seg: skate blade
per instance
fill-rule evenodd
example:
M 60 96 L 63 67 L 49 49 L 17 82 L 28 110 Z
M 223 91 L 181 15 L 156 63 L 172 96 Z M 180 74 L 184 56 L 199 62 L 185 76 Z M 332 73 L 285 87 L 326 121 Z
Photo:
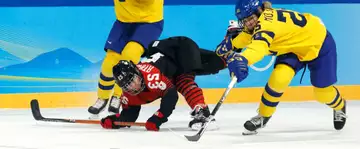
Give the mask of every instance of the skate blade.
M 251 135 L 255 135 L 259 133 L 255 130 L 256 131 L 250 131 L 246 130 L 241 134 L 245 136 Z

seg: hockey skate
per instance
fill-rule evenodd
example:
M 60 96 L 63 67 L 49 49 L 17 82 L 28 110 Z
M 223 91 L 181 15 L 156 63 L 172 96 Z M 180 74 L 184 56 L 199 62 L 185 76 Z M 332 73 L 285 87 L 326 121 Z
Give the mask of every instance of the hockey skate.
M 93 104 L 95 105 L 93 105 L 88 108 L 88 112 L 91 114 L 93 114 L 88 118 L 91 119 L 97 119 L 99 118 L 98 114 L 103 111 L 106 106 L 108 102 L 108 99 L 97 99 L 97 101 Z
M 261 128 L 264 128 L 267 123 L 271 117 L 265 117 L 258 115 L 254 117 L 244 123 L 244 125 L 245 131 L 241 134 L 246 135 L 254 135 L 258 133 L 257 130 Z
M 337 130 L 341 130 L 344 126 L 346 122 L 347 117 L 346 112 L 346 103 L 345 99 L 343 99 L 344 101 L 344 107 L 340 110 L 333 110 L 333 120 L 334 128 Z
M 191 110 L 190 114 L 193 119 L 189 122 L 188 127 L 192 129 L 193 130 L 199 130 L 203 125 L 203 124 L 209 120 L 210 112 L 208 106 L 204 105 L 196 105 L 192 111 Z M 211 123 L 214 123 L 215 121 L 215 119 L 212 119 Z M 208 128 L 211 129 L 216 129 L 214 128 Z
M 108 108 L 108 112 L 112 114 L 116 114 L 120 112 L 119 111 L 121 103 L 120 98 L 116 96 L 112 96 L 111 101 L 110 99 L 110 103 Z

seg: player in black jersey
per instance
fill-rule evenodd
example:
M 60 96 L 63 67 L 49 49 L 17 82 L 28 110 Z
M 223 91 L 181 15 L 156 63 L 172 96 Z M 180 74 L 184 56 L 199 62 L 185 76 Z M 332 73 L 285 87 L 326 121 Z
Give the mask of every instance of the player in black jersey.
M 192 109 L 191 115 L 194 119 L 189 122 L 189 128 L 198 129 L 209 116 L 210 112 L 203 95 L 202 89 L 198 87 L 194 80 L 196 75 L 204 75 L 215 74 L 226 67 L 225 61 L 214 52 L 199 48 L 197 44 L 191 39 L 183 36 L 172 37 L 161 40 L 153 41 L 146 50 L 143 56 L 148 57 L 130 70 L 124 69 L 128 66 L 122 61 L 113 68 L 114 76 L 117 84 L 123 89 L 124 93 L 120 98 L 123 109 L 121 114 L 111 115 L 101 120 L 103 128 L 120 128 L 113 125 L 113 121 L 124 121 L 133 122 L 137 119 L 141 105 L 149 103 L 159 98 L 162 98 L 161 107 L 147 122 L 147 130 L 159 130 L 159 126 L 163 123 L 167 121 L 167 117 L 171 114 L 178 97 L 170 93 L 172 96 L 168 99 L 169 89 L 173 92 L 172 87 L 173 87 L 184 96 L 188 104 Z M 138 72 L 135 78 L 130 72 Z M 140 79 L 143 83 L 133 83 Z M 130 108 L 135 109 L 134 112 L 128 112 Z M 131 94 L 135 89 L 137 94 Z M 165 100 L 163 96 L 166 96 Z

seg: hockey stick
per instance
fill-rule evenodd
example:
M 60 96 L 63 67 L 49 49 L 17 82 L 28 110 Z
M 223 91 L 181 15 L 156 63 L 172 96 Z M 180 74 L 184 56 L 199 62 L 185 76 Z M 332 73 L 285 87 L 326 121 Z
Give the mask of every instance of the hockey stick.
M 212 111 L 208 119 L 201 128 L 198 132 L 198 133 L 192 136 L 189 136 L 185 135 L 188 141 L 193 141 L 195 142 L 199 140 L 205 131 L 209 124 L 214 118 L 215 115 L 219 109 L 226 97 L 235 84 L 237 80 L 237 78 L 235 77 L 233 77 L 230 83 L 227 88 L 223 94 L 221 98 L 218 102 L 215 107 Z
M 54 122 L 72 123 L 90 124 L 100 124 L 100 121 L 98 120 L 89 120 L 71 119 L 53 118 L 47 118 L 43 117 L 40 111 L 38 100 L 34 99 L 30 102 L 32 114 L 34 118 L 34 119 L 39 121 Z M 145 123 L 135 122 L 115 122 L 114 121 L 115 125 L 126 126 L 145 126 Z

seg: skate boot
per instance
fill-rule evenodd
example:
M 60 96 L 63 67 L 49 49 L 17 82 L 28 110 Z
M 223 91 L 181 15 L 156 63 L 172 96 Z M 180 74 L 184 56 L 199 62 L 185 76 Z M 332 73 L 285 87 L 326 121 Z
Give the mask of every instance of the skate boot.
M 111 101 L 110 99 L 110 103 L 108 108 L 108 112 L 112 114 L 116 114 L 120 112 L 119 111 L 121 103 L 120 98 L 116 96 L 112 96 Z
M 207 105 L 196 105 L 193 110 L 192 110 L 190 114 L 193 119 L 189 122 L 188 127 L 194 130 L 199 130 L 203 125 L 203 124 L 209 120 L 210 113 L 209 109 Z M 212 119 L 212 122 L 216 120 L 214 119 Z
M 337 130 L 341 130 L 344 126 L 346 122 L 347 117 L 346 112 L 346 102 L 343 98 L 342 100 L 344 100 L 344 107 L 340 110 L 333 110 L 333 120 L 334 128 Z
M 243 131 L 243 135 L 252 135 L 257 134 L 257 131 L 255 131 L 261 128 L 264 128 L 267 123 L 271 117 L 265 117 L 258 115 L 254 117 L 244 123 L 244 128 L 246 129 L 244 133 Z
M 95 105 L 93 105 L 88 108 L 88 112 L 92 114 L 89 119 L 98 119 L 98 114 L 103 111 L 107 104 L 108 100 L 109 99 L 100 99 L 98 98 L 96 102 L 93 104 Z

